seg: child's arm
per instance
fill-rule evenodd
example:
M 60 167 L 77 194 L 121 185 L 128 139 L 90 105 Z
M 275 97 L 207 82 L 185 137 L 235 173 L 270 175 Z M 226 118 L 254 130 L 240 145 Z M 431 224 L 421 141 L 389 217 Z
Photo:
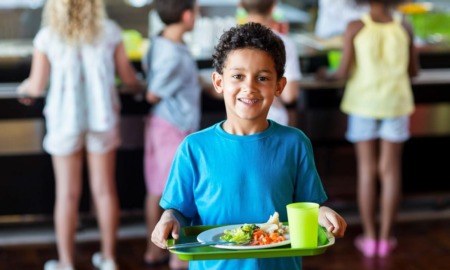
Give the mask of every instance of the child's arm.
M 151 103 L 149 104 L 154 104 L 158 103 L 161 99 L 160 97 L 149 91 L 147 91 L 146 94 L 146 98 L 147 102 Z
M 319 209 L 319 224 L 324 227 L 329 231 L 332 232 L 335 237 L 343 237 L 345 233 L 347 226 L 347 224 L 345 220 L 340 215 L 330 208 L 325 206 L 321 206 Z
M 24 81 L 18 88 L 19 93 L 27 95 L 31 97 L 38 97 L 42 96 L 45 92 L 49 77 L 50 71 L 50 63 L 46 55 L 38 49 L 34 49 L 32 60 L 31 72 L 29 78 Z
M 151 238 L 152 242 L 159 247 L 163 249 L 167 248 L 166 242 L 170 234 L 175 239 L 179 239 L 179 232 L 181 228 L 188 225 L 188 219 L 184 217 L 181 213 L 174 209 L 165 210 L 160 219 L 156 225 L 152 233 Z
M 132 65 L 131 65 L 128 57 L 127 56 L 123 42 L 122 42 L 117 45 L 114 54 L 114 60 L 116 69 L 119 76 L 122 82 L 131 90 L 138 93 L 142 93 L 145 88 L 143 84 L 137 79 L 136 72 Z
M 360 20 L 356 20 L 358 21 L 353 21 L 348 24 L 344 36 L 344 41 L 343 45 L 341 61 L 338 69 L 336 72 L 329 74 L 326 69 L 320 69 L 315 76 L 319 79 L 332 81 L 333 80 L 347 80 L 350 75 L 351 69 L 355 61 L 355 56 L 354 39 L 358 32 L 364 27 L 364 23 Z
M 408 73 L 411 78 L 417 76 L 419 72 L 419 59 L 418 54 L 416 50 L 416 48 L 414 44 L 414 33 L 412 28 L 410 24 L 405 20 L 403 20 L 402 24 L 405 29 L 408 33 L 410 38 L 409 51 L 409 60 Z
M 18 86 L 17 91 L 20 96 L 18 101 L 25 105 L 30 105 L 34 103 L 34 98 L 36 98 L 44 95 L 49 78 L 50 70 L 50 63 L 47 57 L 44 53 L 39 50 L 35 48 L 33 53 L 31 70 L 29 78 L 25 80 Z

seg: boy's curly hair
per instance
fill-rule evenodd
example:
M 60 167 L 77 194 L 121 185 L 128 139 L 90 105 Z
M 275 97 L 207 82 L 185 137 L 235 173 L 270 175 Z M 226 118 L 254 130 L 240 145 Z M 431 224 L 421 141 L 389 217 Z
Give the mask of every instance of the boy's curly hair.
M 249 23 L 238 25 L 229 29 L 228 31 L 224 32 L 220 38 L 219 42 L 215 47 L 215 51 L 212 56 L 213 58 L 213 66 L 218 74 L 223 74 L 223 69 L 229 53 L 239 49 L 256 49 L 261 50 L 269 54 L 273 59 L 278 79 L 282 78 L 285 68 L 286 55 L 283 41 L 269 28 L 258 23 L 249 22 Z

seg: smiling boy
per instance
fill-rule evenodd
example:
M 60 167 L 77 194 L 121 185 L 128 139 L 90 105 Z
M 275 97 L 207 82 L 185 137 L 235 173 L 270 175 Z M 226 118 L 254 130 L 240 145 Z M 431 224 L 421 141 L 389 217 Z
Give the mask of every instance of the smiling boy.
M 286 205 L 293 202 L 305 201 L 323 203 L 327 198 L 315 166 L 311 142 L 300 129 L 281 125 L 266 118 L 274 98 L 282 93 L 286 80 L 283 76 L 285 61 L 285 52 L 283 42 L 268 28 L 254 22 L 233 27 L 222 35 L 213 55 L 215 71 L 212 77 L 215 90 L 223 95 L 226 109 L 227 119 L 201 131 L 189 135 L 178 148 L 164 193 L 160 202 L 161 207 L 166 209 L 152 234 L 152 241 L 161 248 L 167 248 L 166 241 L 169 235 L 177 239 L 181 227 L 192 225 L 212 225 L 254 223 L 262 223 L 275 211 L 279 213 L 281 221 L 287 221 Z M 250 269 L 254 270 L 277 269 L 301 269 L 301 257 L 261 259 L 190 261 L 189 269 Z M 331 231 L 337 237 L 343 237 L 347 225 L 345 220 L 330 208 L 322 206 L 319 212 L 319 224 Z

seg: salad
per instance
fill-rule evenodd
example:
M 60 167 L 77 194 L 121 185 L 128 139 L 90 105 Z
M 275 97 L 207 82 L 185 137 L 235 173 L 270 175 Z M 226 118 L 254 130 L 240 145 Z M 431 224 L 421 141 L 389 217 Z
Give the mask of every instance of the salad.
M 238 244 L 247 243 L 251 241 L 253 234 L 253 233 L 256 229 L 260 228 L 254 224 L 245 224 L 241 226 L 231 230 L 224 230 L 224 235 L 220 237 L 220 239 L 229 242 L 234 242 Z
M 283 225 L 279 220 L 279 215 L 276 211 L 273 216 L 272 214 L 267 222 L 258 226 L 255 224 L 245 224 L 241 226 L 231 230 L 224 230 L 224 234 L 219 239 L 229 242 L 234 242 L 238 244 L 258 245 L 266 245 L 281 242 L 286 240 L 284 234 L 288 233 L 288 226 Z

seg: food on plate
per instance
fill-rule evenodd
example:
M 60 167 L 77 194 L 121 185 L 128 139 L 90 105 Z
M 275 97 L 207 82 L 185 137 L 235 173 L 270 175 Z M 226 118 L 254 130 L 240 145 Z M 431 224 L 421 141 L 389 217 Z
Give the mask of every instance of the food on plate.
M 245 224 L 241 226 L 231 230 L 224 230 L 224 235 L 220 237 L 220 239 L 229 242 L 234 242 L 238 244 L 247 243 L 251 241 L 252 237 L 254 231 L 259 228 L 259 227 L 254 224 Z
M 241 226 L 231 230 L 224 230 L 224 234 L 219 239 L 229 242 L 234 242 L 238 244 L 247 244 L 252 246 L 259 245 L 266 245 L 270 244 L 277 243 L 287 240 L 284 235 L 288 233 L 288 226 L 283 225 L 279 220 L 279 215 L 276 211 L 269 219 L 266 223 L 258 225 L 254 224 L 245 224 Z
M 288 226 L 283 225 L 279 220 L 279 216 L 278 212 L 275 212 L 274 214 L 270 216 L 269 220 L 265 223 L 260 225 L 261 229 L 262 230 L 266 232 L 271 233 L 276 232 L 280 234 L 286 234 L 290 231 L 288 231 Z

